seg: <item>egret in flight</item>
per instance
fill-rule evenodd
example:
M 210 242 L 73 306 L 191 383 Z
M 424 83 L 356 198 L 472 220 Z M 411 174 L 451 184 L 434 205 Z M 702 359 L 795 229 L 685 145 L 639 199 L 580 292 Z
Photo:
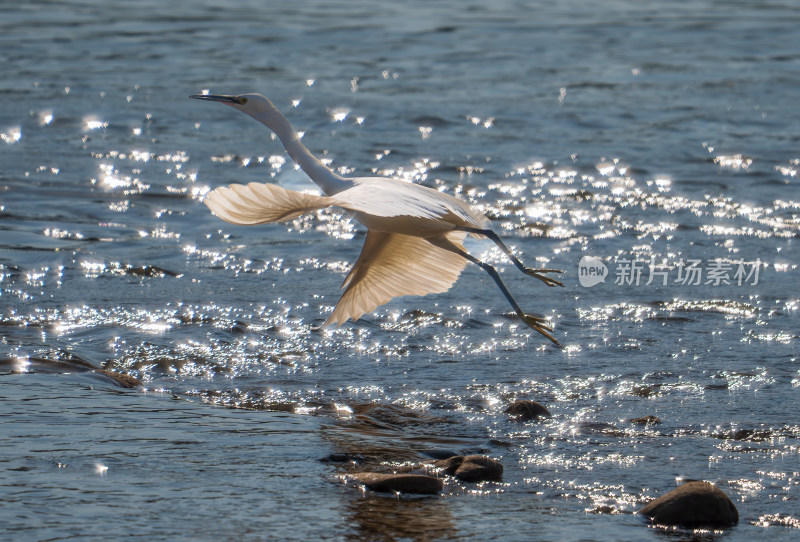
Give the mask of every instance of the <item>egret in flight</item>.
M 512 253 L 492 229 L 488 218 L 461 200 L 436 190 L 394 178 L 376 177 L 343 177 L 330 170 L 306 148 L 287 120 L 267 97 L 259 94 L 227 95 L 200 94 L 189 96 L 194 99 L 224 103 L 254 118 L 276 134 L 290 156 L 326 196 L 313 195 L 290 190 L 268 183 L 233 184 L 217 188 L 206 195 L 204 202 L 217 217 L 236 225 L 254 225 L 286 221 L 316 210 L 333 206 L 345 209 L 367 228 L 366 239 L 359 257 L 343 282 L 343 293 L 331 314 L 321 327 L 353 321 L 398 296 L 447 292 L 457 279 L 468 261 L 478 265 L 491 276 L 523 323 L 558 345 L 545 319 L 524 312 L 507 289 L 495 268 L 468 253 L 462 244 L 466 235 L 488 238 L 494 242 L 520 271 L 538 279 L 548 286 L 564 286 L 560 282 L 546 275 L 561 270 L 528 268 Z

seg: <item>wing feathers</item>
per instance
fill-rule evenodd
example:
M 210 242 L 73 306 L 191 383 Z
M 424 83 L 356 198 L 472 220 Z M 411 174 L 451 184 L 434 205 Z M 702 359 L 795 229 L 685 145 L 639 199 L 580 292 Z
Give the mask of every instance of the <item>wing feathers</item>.
M 323 326 L 335 323 L 340 325 L 349 319 L 356 320 L 365 313 L 370 312 L 395 297 L 406 295 L 421 295 L 446 292 L 457 279 L 466 264 L 466 260 L 453 252 L 435 245 L 424 238 L 380 232 L 369 230 L 362 252 L 344 282 L 344 292 L 336 307 Z M 446 235 L 449 241 L 460 248 L 460 243 L 465 234 L 461 232 L 451 232 Z
M 455 231 L 442 234 L 444 243 L 434 244 L 425 238 L 369 230 L 359 258 L 343 282 L 344 293 L 323 326 L 335 323 L 340 325 L 350 319 L 355 320 L 396 297 L 407 295 L 422 295 L 446 292 L 457 279 L 466 264 L 466 260 L 458 254 L 439 245 L 453 245 L 459 248 L 466 233 Z M 246 185 L 234 184 L 211 191 L 203 201 L 216 216 L 233 224 L 252 225 L 285 221 L 315 210 L 335 205 L 354 211 L 364 211 L 365 203 L 356 198 L 354 202 L 338 194 L 334 197 L 318 196 L 288 190 L 273 184 L 250 183 Z M 386 200 L 379 210 L 383 216 L 401 215 L 410 209 L 392 207 Z M 433 218 L 438 216 L 439 209 L 413 209 L 418 215 Z
M 251 183 L 247 185 L 237 184 L 218 188 L 208 194 L 203 201 L 215 215 L 224 220 L 239 225 L 252 225 L 286 221 L 310 212 L 335 204 L 330 198 L 293 191 L 271 184 Z

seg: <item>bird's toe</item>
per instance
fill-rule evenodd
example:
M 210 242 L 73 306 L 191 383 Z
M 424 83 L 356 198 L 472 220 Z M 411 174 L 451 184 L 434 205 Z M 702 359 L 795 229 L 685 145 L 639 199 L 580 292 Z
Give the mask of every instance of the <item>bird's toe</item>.
M 541 334 L 557 345 L 560 343 L 550 334 L 553 330 L 546 322 L 543 318 L 527 314 L 523 314 L 519 316 L 527 326 Z

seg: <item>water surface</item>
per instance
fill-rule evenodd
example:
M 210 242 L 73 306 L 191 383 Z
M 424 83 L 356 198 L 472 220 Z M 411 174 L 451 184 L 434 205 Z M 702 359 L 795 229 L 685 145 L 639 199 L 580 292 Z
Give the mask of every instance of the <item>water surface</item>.
M 791 3 L 754 7 L 739 2 L 651 3 L 507 2 L 386 5 L 378 2 L 193 2 L 182 8 L 146 1 L 115 8 L 86 2 L 32 2 L 0 8 L 4 74 L 0 87 L 0 376 L 2 516 L 9 536 L 17 540 L 106 539 L 111 528 L 119 539 L 421 539 L 661 540 L 664 536 L 632 513 L 685 478 L 714 481 L 737 503 L 741 524 L 709 539 L 795 539 L 798 535 L 798 355 L 797 237 L 800 224 L 796 90 L 800 82 L 796 7 Z M 186 98 L 205 89 L 219 93 L 261 92 L 274 99 L 316 154 L 346 175 L 395 175 L 460 196 L 488 214 L 507 243 L 529 264 L 565 269 L 565 289 L 551 289 L 517 272 L 489 241 L 469 241 L 469 251 L 497 266 L 522 307 L 551 319 L 560 349 L 516 321 L 491 279 L 472 265 L 447 294 L 395 300 L 354 324 L 314 333 L 338 299 L 340 284 L 363 244 L 364 230 L 338 210 L 325 210 L 282 225 L 242 228 L 219 221 L 200 203 L 206 191 L 231 182 L 274 182 L 296 191 L 314 188 L 262 126 L 227 108 Z M 503 482 L 478 485 L 448 480 L 441 498 L 399 498 L 366 493 L 345 482 L 347 472 L 414 465 L 447 452 L 491 454 L 505 465 Z M 520 397 L 546 403 L 553 419 L 520 423 L 502 411 Z M 588 288 L 579 281 L 579 261 L 589 255 L 608 268 L 606 281 Z M 144 388 L 123 388 L 91 367 L 131 374 Z M 629 419 L 656 415 L 662 424 L 639 426 Z

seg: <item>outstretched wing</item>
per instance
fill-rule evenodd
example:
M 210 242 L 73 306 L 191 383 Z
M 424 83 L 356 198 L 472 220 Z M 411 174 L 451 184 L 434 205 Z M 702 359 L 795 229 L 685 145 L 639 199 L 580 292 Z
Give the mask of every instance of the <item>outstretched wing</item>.
M 344 292 L 333 311 L 322 327 L 335 323 L 340 325 L 349 319 L 356 320 L 365 313 L 370 312 L 395 297 L 407 295 L 421 295 L 446 292 L 457 279 L 466 264 L 466 260 L 456 253 L 434 245 L 424 238 L 369 230 L 360 255 L 343 284 Z M 450 242 L 461 248 L 461 242 L 466 234 L 462 232 L 450 232 L 445 235 Z
M 483 228 L 490 228 L 490 222 L 486 216 L 463 201 L 443 192 L 424 186 L 395 179 L 379 178 L 357 178 L 353 186 L 332 196 L 336 201 L 336 205 L 352 211 L 379 217 L 398 217 L 403 216 L 448 222 L 456 226 Z
M 208 194 L 203 201 L 216 216 L 228 222 L 239 225 L 253 225 L 286 221 L 310 212 L 335 204 L 330 198 L 292 191 L 273 184 L 250 183 L 247 185 L 233 184 L 228 187 L 219 187 Z

